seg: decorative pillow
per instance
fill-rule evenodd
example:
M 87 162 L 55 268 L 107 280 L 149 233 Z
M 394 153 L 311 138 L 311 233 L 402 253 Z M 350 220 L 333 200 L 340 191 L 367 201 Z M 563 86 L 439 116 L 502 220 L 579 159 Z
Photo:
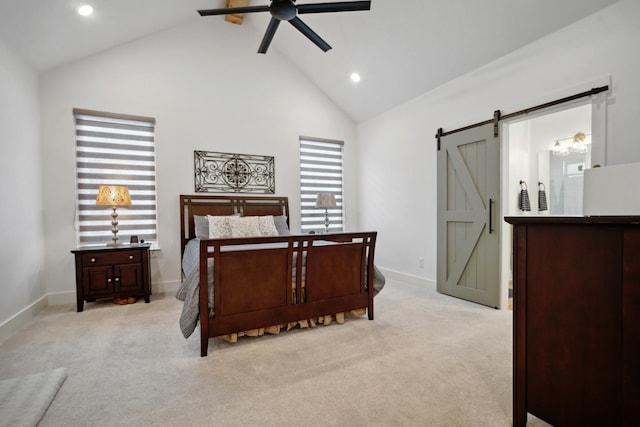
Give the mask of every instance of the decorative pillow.
M 284 214 L 279 216 L 275 216 L 273 217 L 274 223 L 278 233 L 278 235 L 289 235 L 291 234 L 287 223 L 287 218 Z
M 195 231 L 195 237 L 199 239 L 209 239 L 209 222 L 207 216 L 194 215 Z
M 233 237 L 232 232 L 229 221 L 232 218 L 238 218 L 233 216 L 215 216 L 207 215 L 209 231 L 208 238 L 229 238 Z
M 227 219 L 231 229 L 231 237 L 237 238 L 246 237 L 257 237 L 261 236 L 260 231 L 259 223 L 257 217 L 231 217 Z
M 258 219 L 258 223 L 261 236 L 278 236 L 279 234 L 274 222 L 274 218 L 271 214 L 266 216 L 261 216 L 257 217 Z

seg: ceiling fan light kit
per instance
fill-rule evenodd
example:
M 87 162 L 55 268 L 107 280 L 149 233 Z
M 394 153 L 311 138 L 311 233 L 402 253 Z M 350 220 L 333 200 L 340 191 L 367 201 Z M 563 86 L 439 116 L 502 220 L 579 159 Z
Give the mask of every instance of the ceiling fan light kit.
M 270 6 L 258 6 L 236 7 L 217 9 L 199 10 L 198 13 L 202 16 L 229 15 L 250 13 L 267 11 L 271 13 L 271 18 L 257 53 L 266 53 L 281 21 L 287 21 L 317 46 L 325 52 L 331 49 L 331 46 L 302 21 L 297 15 L 308 13 L 320 13 L 370 10 L 371 5 L 371 1 L 356 1 L 321 3 L 296 5 L 294 0 L 272 0 Z

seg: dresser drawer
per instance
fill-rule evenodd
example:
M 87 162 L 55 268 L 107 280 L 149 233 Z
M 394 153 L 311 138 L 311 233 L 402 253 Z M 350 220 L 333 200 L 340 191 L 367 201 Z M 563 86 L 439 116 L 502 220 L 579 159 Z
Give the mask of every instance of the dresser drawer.
M 133 250 L 131 251 L 118 251 L 110 252 L 106 251 L 97 253 L 88 253 L 82 255 L 82 262 L 84 267 L 88 267 L 102 265 L 124 264 L 131 263 L 142 263 L 142 252 Z

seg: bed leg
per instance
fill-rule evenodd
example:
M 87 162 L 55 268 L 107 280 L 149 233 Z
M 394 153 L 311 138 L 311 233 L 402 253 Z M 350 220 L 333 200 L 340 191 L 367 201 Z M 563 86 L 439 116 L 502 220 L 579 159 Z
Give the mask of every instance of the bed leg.
M 207 337 L 202 336 L 201 339 L 201 357 L 205 357 L 207 356 L 208 348 L 208 341 L 209 341 Z

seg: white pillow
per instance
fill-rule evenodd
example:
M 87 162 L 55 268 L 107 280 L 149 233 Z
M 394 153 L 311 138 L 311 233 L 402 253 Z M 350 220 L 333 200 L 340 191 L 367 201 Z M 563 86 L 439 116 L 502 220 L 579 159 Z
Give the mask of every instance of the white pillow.
M 274 221 L 274 218 L 271 214 L 266 216 L 261 216 L 257 217 L 259 226 L 260 234 L 262 236 L 278 236 L 279 234 Z
M 260 237 L 260 228 L 259 223 L 257 217 L 230 217 L 228 220 L 231 230 L 231 237 L 235 238 L 250 237 Z
M 229 219 L 236 217 L 228 216 L 215 216 L 207 215 L 208 222 L 209 226 L 209 239 L 218 238 L 232 238 L 232 230 L 230 226 Z

